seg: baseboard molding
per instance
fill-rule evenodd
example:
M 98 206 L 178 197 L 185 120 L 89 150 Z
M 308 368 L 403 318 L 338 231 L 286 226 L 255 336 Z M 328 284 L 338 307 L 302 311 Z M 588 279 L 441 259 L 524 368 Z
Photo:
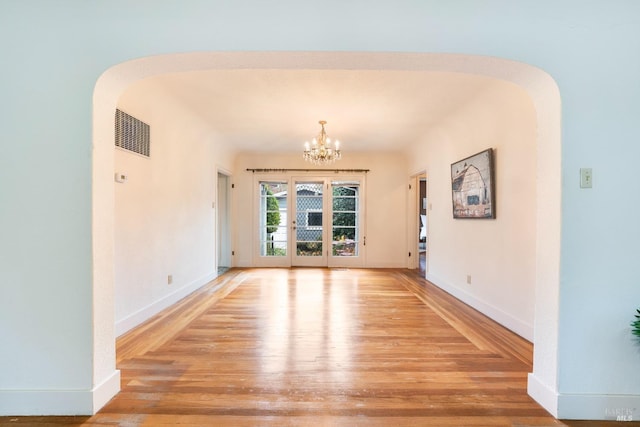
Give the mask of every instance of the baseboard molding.
M 544 384 L 533 374 L 528 375 L 528 394 L 552 415 L 558 419 L 573 420 L 627 421 L 640 421 L 640 395 L 610 395 L 588 394 L 561 394 Z
M 162 311 L 211 281 L 217 277 L 217 271 L 194 281 L 184 286 L 148 305 L 128 316 L 115 322 L 115 327 L 116 338 L 120 336 Z
M 120 391 L 120 371 L 116 370 L 102 383 L 91 390 L 0 390 L 0 416 L 57 416 L 68 415 L 87 416 L 94 415 L 113 397 Z
M 531 342 L 533 342 L 534 335 L 533 326 L 526 323 L 520 320 L 492 305 L 472 295 L 461 289 L 451 285 L 435 276 L 427 274 L 426 279 L 443 290 L 470 306 L 474 308 L 510 330 Z
M 630 421 L 636 421 L 640 420 L 640 395 L 598 395 L 576 394 L 560 394 L 558 397 L 558 413 L 557 418 L 561 419 L 584 420 Z
M 115 370 L 111 375 L 93 389 L 93 414 L 97 413 L 100 409 L 110 401 L 120 391 L 121 379 L 120 370 Z
M 379 269 L 387 269 L 389 268 L 396 269 L 400 268 L 403 269 L 407 267 L 407 262 L 404 260 L 398 260 L 397 262 L 391 261 L 375 261 L 367 260 L 362 268 Z
M 530 396 L 553 416 L 557 418 L 558 416 L 558 393 L 538 379 L 532 372 L 528 376 L 527 392 Z

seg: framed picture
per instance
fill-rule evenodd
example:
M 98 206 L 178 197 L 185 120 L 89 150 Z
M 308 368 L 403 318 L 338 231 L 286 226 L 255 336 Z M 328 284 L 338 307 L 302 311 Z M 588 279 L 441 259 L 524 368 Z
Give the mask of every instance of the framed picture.
M 451 164 L 451 177 L 453 212 L 453 218 L 490 219 L 496 219 L 493 152 L 491 148 Z

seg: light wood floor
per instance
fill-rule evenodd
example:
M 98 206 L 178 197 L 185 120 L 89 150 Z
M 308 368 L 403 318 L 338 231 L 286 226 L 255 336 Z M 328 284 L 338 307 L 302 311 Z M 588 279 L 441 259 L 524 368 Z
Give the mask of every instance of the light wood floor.
M 124 336 L 117 341 L 117 364 L 122 373 L 122 391 L 94 417 L 0 417 L 0 425 L 208 426 L 606 426 L 614 423 L 558 422 L 526 394 L 527 375 L 532 369 L 532 345 L 456 300 L 408 270 L 298 269 L 233 269 L 189 297 Z

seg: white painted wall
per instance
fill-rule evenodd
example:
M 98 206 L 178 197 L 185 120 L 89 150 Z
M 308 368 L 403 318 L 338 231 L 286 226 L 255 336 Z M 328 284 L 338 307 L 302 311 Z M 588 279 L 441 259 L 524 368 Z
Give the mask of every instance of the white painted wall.
M 115 184 L 115 318 L 117 335 L 125 332 L 209 281 L 216 276 L 216 219 L 213 204 L 216 200 L 217 182 L 217 166 L 230 168 L 230 149 L 220 142 L 213 130 L 191 112 L 181 108 L 179 102 L 156 90 L 148 90 L 151 78 L 132 85 L 120 98 L 118 108 L 148 124 L 151 132 L 151 154 L 148 158 L 115 147 L 115 171 L 128 175 L 127 182 Z M 168 284 L 168 275 L 172 275 L 172 283 Z
M 406 185 L 406 161 L 404 155 L 397 153 L 361 153 L 348 151 L 348 141 L 343 141 L 343 158 L 331 167 L 343 169 L 371 169 L 366 175 L 365 196 L 366 234 L 365 261 L 366 267 L 379 268 L 406 267 L 406 199 L 408 191 Z M 253 266 L 253 245 L 258 233 L 254 225 L 254 216 L 251 208 L 255 194 L 253 173 L 245 171 L 249 168 L 272 168 L 276 169 L 291 168 L 315 168 L 302 159 L 302 145 L 292 147 L 292 151 L 299 151 L 298 154 L 265 155 L 264 153 L 242 153 L 237 158 L 235 164 L 233 199 L 235 216 L 237 224 L 242 224 L 235 229 L 235 257 L 234 261 L 236 266 Z
M 427 278 L 439 286 L 533 342 L 536 271 L 536 116 L 531 99 L 523 89 L 512 84 L 483 77 L 486 81 L 486 90 L 470 102 L 453 112 L 428 134 L 417 137 L 412 147 L 410 170 L 426 170 L 428 175 L 429 212 L 429 266 Z M 491 220 L 452 219 L 451 177 L 450 164 L 488 148 L 494 149 L 496 202 L 497 219 Z M 467 284 L 467 275 L 471 275 L 471 284 Z

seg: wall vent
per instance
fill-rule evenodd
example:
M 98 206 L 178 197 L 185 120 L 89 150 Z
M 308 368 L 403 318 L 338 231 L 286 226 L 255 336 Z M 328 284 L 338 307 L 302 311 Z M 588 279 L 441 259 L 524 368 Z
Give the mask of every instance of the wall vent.
M 150 157 L 150 129 L 149 125 L 134 117 L 116 108 L 115 121 L 115 146 L 147 157 Z

